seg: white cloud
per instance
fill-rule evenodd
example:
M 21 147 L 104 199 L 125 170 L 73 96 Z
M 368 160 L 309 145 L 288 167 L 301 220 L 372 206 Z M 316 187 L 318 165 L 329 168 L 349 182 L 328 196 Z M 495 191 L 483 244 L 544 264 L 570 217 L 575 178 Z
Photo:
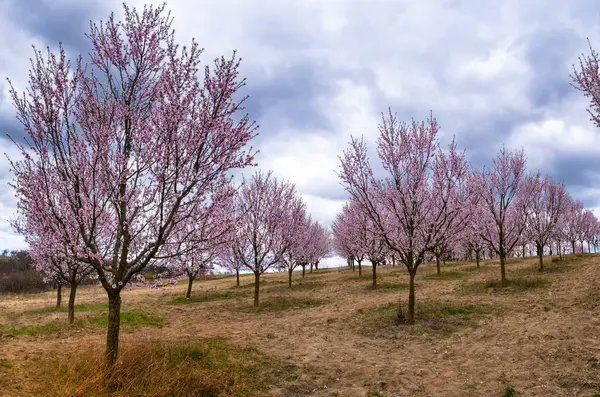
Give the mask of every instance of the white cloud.
M 343 206 L 346 200 L 337 200 L 324 198 L 316 195 L 304 194 L 300 194 L 307 205 L 307 209 L 314 219 L 326 226 L 329 226 L 335 217 L 337 213 L 341 212 Z
M 520 125 L 509 136 L 507 146 L 513 148 L 525 148 L 528 158 L 530 167 L 547 169 L 551 168 L 553 159 L 557 156 L 565 155 L 570 156 L 600 154 L 600 133 L 587 126 L 568 124 L 563 120 L 557 119 L 548 119 L 537 122 L 533 122 Z
M 13 174 L 9 171 L 10 167 L 7 155 L 11 160 L 15 161 L 21 158 L 19 151 L 15 147 L 13 143 L 4 139 L 0 139 L 0 233 L 0 250 L 7 249 L 11 250 L 16 249 L 27 248 L 23 238 L 15 234 L 10 224 L 11 219 L 15 216 L 16 210 L 16 201 L 13 189 L 7 185 L 12 181 Z

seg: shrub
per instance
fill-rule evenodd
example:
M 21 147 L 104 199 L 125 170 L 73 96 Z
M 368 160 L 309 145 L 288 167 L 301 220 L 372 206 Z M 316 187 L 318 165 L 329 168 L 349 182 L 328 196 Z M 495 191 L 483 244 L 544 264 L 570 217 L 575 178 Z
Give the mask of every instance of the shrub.
M 28 269 L 26 270 L 19 270 L 4 274 L 0 274 L 0 293 L 34 293 L 44 291 L 49 288 L 44 282 L 42 275 L 33 269 Z
M 516 391 L 513 386 L 509 385 L 507 385 L 505 390 L 503 394 L 503 397 L 511 397 L 515 396 Z

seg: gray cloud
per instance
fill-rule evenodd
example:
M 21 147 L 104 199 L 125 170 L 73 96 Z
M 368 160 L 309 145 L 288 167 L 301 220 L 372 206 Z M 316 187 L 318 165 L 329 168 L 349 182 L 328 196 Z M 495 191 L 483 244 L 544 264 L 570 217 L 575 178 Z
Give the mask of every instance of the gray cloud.
M 107 19 L 110 10 L 106 7 L 106 3 L 98 0 L 83 1 L 65 0 L 29 0 L 25 1 L 13 0 L 7 0 L 8 8 L 8 15 L 4 18 L 10 18 L 31 35 L 42 38 L 45 44 L 53 46 L 59 42 L 63 43 L 66 47 L 81 52 L 89 48 L 89 43 L 85 35 L 89 29 L 89 20 L 97 18 Z

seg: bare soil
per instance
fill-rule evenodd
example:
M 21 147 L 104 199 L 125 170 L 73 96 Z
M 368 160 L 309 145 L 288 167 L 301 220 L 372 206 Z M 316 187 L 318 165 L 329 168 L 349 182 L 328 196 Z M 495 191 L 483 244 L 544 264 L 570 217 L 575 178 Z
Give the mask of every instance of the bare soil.
M 498 261 L 483 262 L 478 270 L 474 262 L 450 263 L 442 266 L 443 277 L 435 277 L 435 264 L 424 264 L 419 269 L 416 281 L 417 321 L 413 326 L 395 322 L 395 303 L 406 303 L 408 278 L 402 266 L 378 266 L 379 290 L 371 290 L 370 267 L 363 267 L 363 278 L 348 268 L 318 270 L 301 279 L 301 272 L 295 272 L 294 290 L 286 288 L 287 272 L 263 276 L 261 301 L 275 310 L 252 311 L 252 277 L 241 277 L 241 288 L 235 288 L 235 278 L 200 281 L 194 285 L 194 294 L 209 294 L 219 291 L 248 291 L 247 295 L 226 294 L 224 299 L 185 304 L 170 304 L 173 299 L 184 296 L 186 284 L 159 289 L 133 288 L 123 292 L 123 311 L 142 311 L 163 318 L 163 326 L 124 327 L 121 336 L 121 346 L 142 341 L 167 340 L 179 341 L 201 337 L 224 337 L 236 346 L 252 346 L 271 357 L 294 362 L 299 376 L 293 387 L 273 386 L 267 393 L 274 396 L 502 396 L 507 386 L 511 384 L 520 396 L 591 396 L 600 386 L 600 257 L 587 256 L 555 264 L 546 256 L 547 272 L 538 273 L 536 258 L 508 261 L 507 274 L 509 279 L 531 280 L 548 279 L 530 287 L 486 288 L 485 281 L 498 281 L 500 274 Z M 36 335 L 7 336 L 8 330 L 27 325 L 67 321 L 65 312 L 42 313 L 38 310 L 55 305 L 55 291 L 34 295 L 0 296 L 0 396 L 29 396 L 38 381 L 30 368 L 46 358 L 64 355 L 68 351 L 104 345 L 105 329 L 86 325 L 87 318 L 99 313 L 78 312 L 75 317 L 85 323 L 81 327 Z M 105 303 L 106 296 L 100 287 L 80 287 L 77 304 Z M 277 305 L 286 299 L 314 298 L 308 306 L 277 311 Z

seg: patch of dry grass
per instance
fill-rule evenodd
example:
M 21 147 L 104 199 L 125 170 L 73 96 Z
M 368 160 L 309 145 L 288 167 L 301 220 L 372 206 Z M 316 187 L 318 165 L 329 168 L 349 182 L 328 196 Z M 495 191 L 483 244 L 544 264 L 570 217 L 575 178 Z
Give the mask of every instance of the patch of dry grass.
M 155 342 L 130 346 L 121 349 L 119 359 L 115 368 L 110 374 L 97 370 L 102 367 L 103 351 L 98 348 L 87 349 L 54 360 L 42 360 L 30 364 L 30 369 L 36 376 L 39 388 L 35 391 L 41 395 L 72 396 L 124 396 L 201 396 L 205 397 L 230 396 L 264 396 L 263 391 L 275 385 L 283 385 L 297 380 L 296 367 L 292 364 L 279 361 L 265 355 L 252 347 L 240 347 L 229 344 L 225 339 L 204 338 L 198 340 L 179 342 Z
M 401 283 L 383 282 L 379 282 L 379 279 L 378 281 L 377 286 L 374 290 L 372 286 L 373 285 L 368 285 L 367 284 L 366 289 L 371 291 L 388 292 L 393 292 L 403 290 L 407 290 L 409 287 L 408 283 Z
M 268 313 L 311 308 L 323 305 L 327 302 L 327 300 L 318 298 L 302 297 L 276 296 L 271 296 L 259 301 L 259 306 L 257 307 L 252 306 L 252 303 L 241 305 L 236 308 L 239 311 L 250 313 Z
M 186 299 L 185 296 L 176 298 L 170 301 L 169 304 L 182 304 L 199 303 L 216 301 L 221 300 L 233 299 L 242 298 L 250 296 L 250 290 L 245 288 L 241 288 L 238 290 L 214 291 L 198 293 L 191 296 L 190 299 Z
M 502 286 L 501 281 L 499 280 L 494 280 L 478 282 L 462 285 L 459 291 L 464 294 L 486 294 L 490 290 L 497 290 L 503 292 L 522 292 L 550 286 L 553 282 L 551 280 L 543 278 L 515 278 L 507 280 L 507 286 Z
M 359 310 L 344 321 L 345 325 L 364 336 L 389 338 L 398 338 L 410 335 L 429 335 L 440 338 L 446 338 L 455 332 L 467 328 L 477 328 L 480 321 L 487 318 L 498 310 L 487 305 L 473 304 L 464 304 L 432 302 L 416 303 L 414 324 L 408 324 L 398 320 L 398 303 L 391 303 Z
M 265 288 L 264 291 L 266 293 L 280 292 L 303 291 L 311 291 L 327 287 L 327 284 L 318 282 L 313 282 L 301 281 L 295 282 L 295 280 L 292 284 L 291 290 L 287 284 L 283 285 L 278 285 L 271 287 Z
M 442 270 L 440 275 L 436 274 L 438 273 L 429 274 L 424 276 L 424 279 L 429 280 L 454 280 L 459 279 L 467 275 L 463 272 L 457 271 L 450 271 L 443 269 Z

